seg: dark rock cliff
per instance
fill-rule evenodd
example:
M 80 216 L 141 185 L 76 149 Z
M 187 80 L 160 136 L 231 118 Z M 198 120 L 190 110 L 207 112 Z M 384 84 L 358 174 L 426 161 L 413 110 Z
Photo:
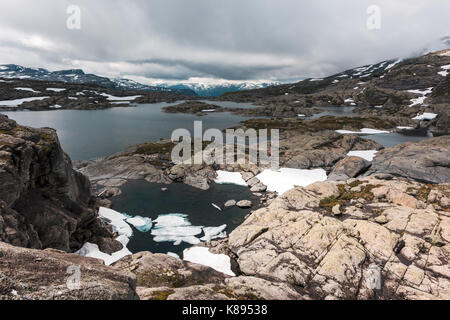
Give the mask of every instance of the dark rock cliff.
M 0 115 L 0 241 L 17 246 L 40 249 L 52 248 L 69 252 L 79 249 L 86 241 L 97 242 L 103 242 L 104 238 L 111 239 L 111 233 L 96 216 L 95 200 L 91 195 L 90 181 L 84 176 L 73 170 L 71 161 L 61 148 L 55 130 L 47 128 L 37 129 L 20 126 L 14 121 L 9 119 L 5 115 Z

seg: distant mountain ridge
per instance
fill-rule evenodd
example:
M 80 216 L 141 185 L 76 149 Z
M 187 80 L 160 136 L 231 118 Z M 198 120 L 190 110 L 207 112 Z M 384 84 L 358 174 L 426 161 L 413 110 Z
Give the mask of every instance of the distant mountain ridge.
M 41 68 L 29 68 L 13 64 L 9 64 L 5 65 L 0 65 L 0 78 L 7 78 L 24 79 L 46 81 L 55 81 L 73 84 L 92 84 L 115 90 L 154 92 L 171 92 L 186 95 L 196 95 L 193 90 L 181 88 L 179 89 L 144 85 L 132 80 L 126 79 L 111 79 L 93 74 L 86 74 L 82 69 L 72 69 L 56 71 L 51 71 Z
M 51 71 L 41 68 L 30 68 L 8 63 L 7 65 L 0 65 L 0 78 L 8 78 L 25 79 L 45 81 L 56 81 L 74 84 L 93 84 L 115 90 L 152 92 L 156 91 L 171 92 L 186 95 L 208 97 L 218 97 L 225 93 L 262 88 L 280 84 L 279 82 L 271 81 L 246 81 L 240 82 L 230 81 L 226 81 L 214 83 L 202 83 L 201 81 L 197 83 L 186 83 L 182 82 L 173 84 L 163 83 L 156 85 L 147 85 L 130 79 L 122 78 L 116 78 L 112 79 L 92 74 L 86 74 L 82 69 L 72 69 L 56 71 Z
M 223 82 L 225 83 L 182 83 L 173 85 L 165 84 L 161 84 L 161 86 L 172 89 L 180 90 L 190 90 L 194 91 L 198 95 L 204 97 L 218 97 L 226 93 L 231 92 L 235 92 L 245 90 L 249 90 L 263 88 L 280 84 L 280 82 L 272 82 L 248 81 L 244 81 L 240 83 L 235 82 L 231 83 Z

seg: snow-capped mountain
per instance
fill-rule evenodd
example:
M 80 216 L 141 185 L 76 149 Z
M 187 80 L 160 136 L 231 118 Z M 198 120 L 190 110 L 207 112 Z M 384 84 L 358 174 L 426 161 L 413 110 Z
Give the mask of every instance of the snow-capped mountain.
M 174 89 L 189 89 L 194 91 L 197 95 L 205 97 L 216 97 L 220 96 L 225 93 L 238 91 L 255 89 L 260 88 L 264 88 L 272 85 L 276 85 L 279 83 L 270 83 L 266 82 L 262 83 L 245 83 L 233 84 L 206 84 L 198 83 L 188 84 L 168 85 L 164 87 Z
M 126 76 L 136 80 L 135 83 L 144 83 L 147 85 L 162 87 L 175 90 L 192 90 L 198 95 L 204 97 L 218 97 L 225 93 L 263 88 L 281 84 L 281 82 L 269 80 L 230 80 L 210 78 L 199 78 L 195 77 L 180 81 L 174 80 L 169 81 L 162 79 L 155 79 L 143 77 Z
M 152 81 L 151 79 L 143 78 L 143 81 L 124 78 L 116 78 L 112 79 L 92 74 L 86 74 L 82 69 L 73 69 L 57 71 L 51 71 L 41 68 L 28 68 L 12 64 L 7 65 L 0 65 L 0 78 L 8 78 L 25 79 L 47 81 L 56 81 L 74 84 L 93 84 L 116 90 L 153 91 L 157 91 L 172 92 L 187 95 L 198 95 L 204 97 L 216 97 L 228 92 L 257 89 L 280 84 L 279 82 L 262 80 L 244 81 L 223 80 L 217 79 L 192 78 L 187 81 L 173 82 L 175 81 L 168 82 L 161 80 Z
M 117 90 L 152 91 L 158 91 L 171 92 L 188 95 L 195 95 L 194 91 L 187 88 L 171 88 L 145 85 L 129 79 L 111 79 L 93 74 L 86 74 L 82 69 L 75 69 L 56 71 L 51 71 L 41 68 L 28 68 L 12 64 L 7 65 L 0 65 L 0 78 L 6 78 L 25 79 L 45 81 L 55 81 L 74 84 L 92 84 L 101 86 L 107 88 Z

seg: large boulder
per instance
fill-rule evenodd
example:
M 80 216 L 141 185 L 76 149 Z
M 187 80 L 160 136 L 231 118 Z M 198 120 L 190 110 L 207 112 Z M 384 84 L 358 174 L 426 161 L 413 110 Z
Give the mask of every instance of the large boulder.
M 439 137 L 417 142 L 411 142 L 403 144 L 390 148 L 378 152 L 373 161 L 372 166 L 367 174 L 380 173 L 385 173 L 403 177 L 414 180 L 429 183 L 450 183 L 450 136 Z
M 363 173 L 370 167 L 371 163 L 368 161 L 360 157 L 355 157 L 347 157 L 338 162 L 333 169 L 328 177 L 329 180 L 336 180 L 334 181 L 344 180 L 344 181 L 357 176 L 362 173 Z

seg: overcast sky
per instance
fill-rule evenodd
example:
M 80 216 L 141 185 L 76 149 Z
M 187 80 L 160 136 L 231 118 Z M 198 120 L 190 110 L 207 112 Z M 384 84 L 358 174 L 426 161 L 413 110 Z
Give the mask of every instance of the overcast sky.
M 0 64 L 12 63 L 33 67 L 43 67 L 51 70 L 74 68 L 81 68 L 85 71 L 111 77 L 124 76 L 145 81 L 160 79 L 176 81 L 192 78 L 212 78 L 234 80 L 265 79 L 280 79 L 324 76 L 349 68 L 397 57 L 405 57 L 436 42 L 439 38 L 450 35 L 450 0 L 209 0 L 0 0 Z M 381 30 L 368 30 L 366 23 L 368 18 L 367 9 L 372 3 L 381 7 Z M 78 5 L 81 10 L 81 30 L 71 30 L 66 27 L 68 16 L 66 10 L 69 5 Z

